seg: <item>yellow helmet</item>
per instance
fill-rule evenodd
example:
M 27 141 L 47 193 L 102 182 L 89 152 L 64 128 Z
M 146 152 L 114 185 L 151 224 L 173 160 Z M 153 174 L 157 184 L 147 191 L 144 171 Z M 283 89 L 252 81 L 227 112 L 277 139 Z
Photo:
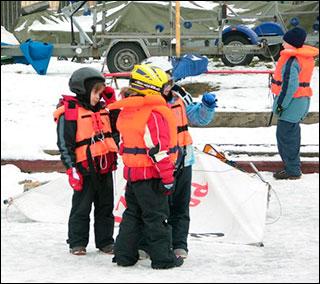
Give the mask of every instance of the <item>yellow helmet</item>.
M 130 85 L 130 89 L 138 93 L 146 95 L 161 95 L 163 88 L 167 85 L 168 81 L 168 76 L 165 71 L 157 67 L 151 65 L 145 64 L 140 65 L 135 65 L 131 73 L 129 85 Z

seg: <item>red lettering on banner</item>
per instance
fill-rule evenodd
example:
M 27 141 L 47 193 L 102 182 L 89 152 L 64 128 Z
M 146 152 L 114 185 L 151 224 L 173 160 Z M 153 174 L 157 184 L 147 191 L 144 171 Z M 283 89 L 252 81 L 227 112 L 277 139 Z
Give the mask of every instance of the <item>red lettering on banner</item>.
M 193 194 L 196 197 L 201 197 L 199 198 L 205 197 L 208 193 L 208 183 L 207 183 L 204 185 L 203 185 L 196 183 L 192 183 L 192 187 L 194 187 Z M 196 199 L 198 198 L 193 198 L 191 197 L 189 205 L 190 207 L 194 207 L 199 205 L 201 201 L 202 200 Z
M 194 207 L 198 205 L 199 205 L 200 201 L 200 200 L 192 198 L 190 198 L 189 208 L 190 207 Z
M 122 215 L 124 211 L 127 207 L 125 197 L 122 195 L 121 195 L 117 204 L 114 210 L 115 220 L 116 223 L 121 223 L 122 219 Z M 120 216 L 116 216 L 117 212 L 118 213 L 118 211 Z M 118 208 L 121 207 L 120 209 Z

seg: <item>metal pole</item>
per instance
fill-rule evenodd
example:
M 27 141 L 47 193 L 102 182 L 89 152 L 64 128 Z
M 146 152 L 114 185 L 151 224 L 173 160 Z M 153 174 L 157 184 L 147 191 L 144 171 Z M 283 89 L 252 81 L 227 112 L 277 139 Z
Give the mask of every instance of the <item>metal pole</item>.
M 181 47 L 180 42 L 181 44 L 180 33 L 180 1 L 176 1 L 176 26 L 176 55 L 179 59 L 181 52 Z
M 172 57 L 172 45 L 173 29 L 173 12 L 172 1 L 170 1 L 169 9 L 170 9 L 169 17 L 170 27 L 170 31 L 169 48 L 169 55 L 171 59 Z

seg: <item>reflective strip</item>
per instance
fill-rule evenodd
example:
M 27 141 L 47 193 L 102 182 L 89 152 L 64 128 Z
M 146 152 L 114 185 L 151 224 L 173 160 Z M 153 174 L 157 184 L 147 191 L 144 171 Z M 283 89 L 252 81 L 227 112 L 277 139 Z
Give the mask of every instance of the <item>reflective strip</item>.
M 165 158 L 169 156 L 168 155 L 166 151 L 161 151 L 153 155 L 153 157 L 152 157 L 155 162 L 159 162 Z
M 151 148 L 155 147 L 154 143 L 153 143 L 150 131 L 148 127 L 148 124 L 145 129 L 144 138 L 145 146 L 146 144 L 147 148 Z

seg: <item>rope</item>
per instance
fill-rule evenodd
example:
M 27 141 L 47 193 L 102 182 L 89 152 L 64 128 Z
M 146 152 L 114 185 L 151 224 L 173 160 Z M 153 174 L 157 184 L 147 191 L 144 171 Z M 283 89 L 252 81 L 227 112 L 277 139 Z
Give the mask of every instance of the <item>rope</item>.
M 270 190 L 273 191 L 273 192 L 275 195 L 277 202 L 278 200 L 279 208 L 279 213 L 278 217 L 273 220 L 273 221 L 268 223 L 267 221 L 266 224 L 266 225 L 270 225 L 275 223 L 281 218 L 282 214 L 282 207 L 280 199 L 276 191 L 271 187 L 270 186 Z M 268 194 L 268 209 L 269 207 L 269 198 L 270 196 L 268 192 Z

